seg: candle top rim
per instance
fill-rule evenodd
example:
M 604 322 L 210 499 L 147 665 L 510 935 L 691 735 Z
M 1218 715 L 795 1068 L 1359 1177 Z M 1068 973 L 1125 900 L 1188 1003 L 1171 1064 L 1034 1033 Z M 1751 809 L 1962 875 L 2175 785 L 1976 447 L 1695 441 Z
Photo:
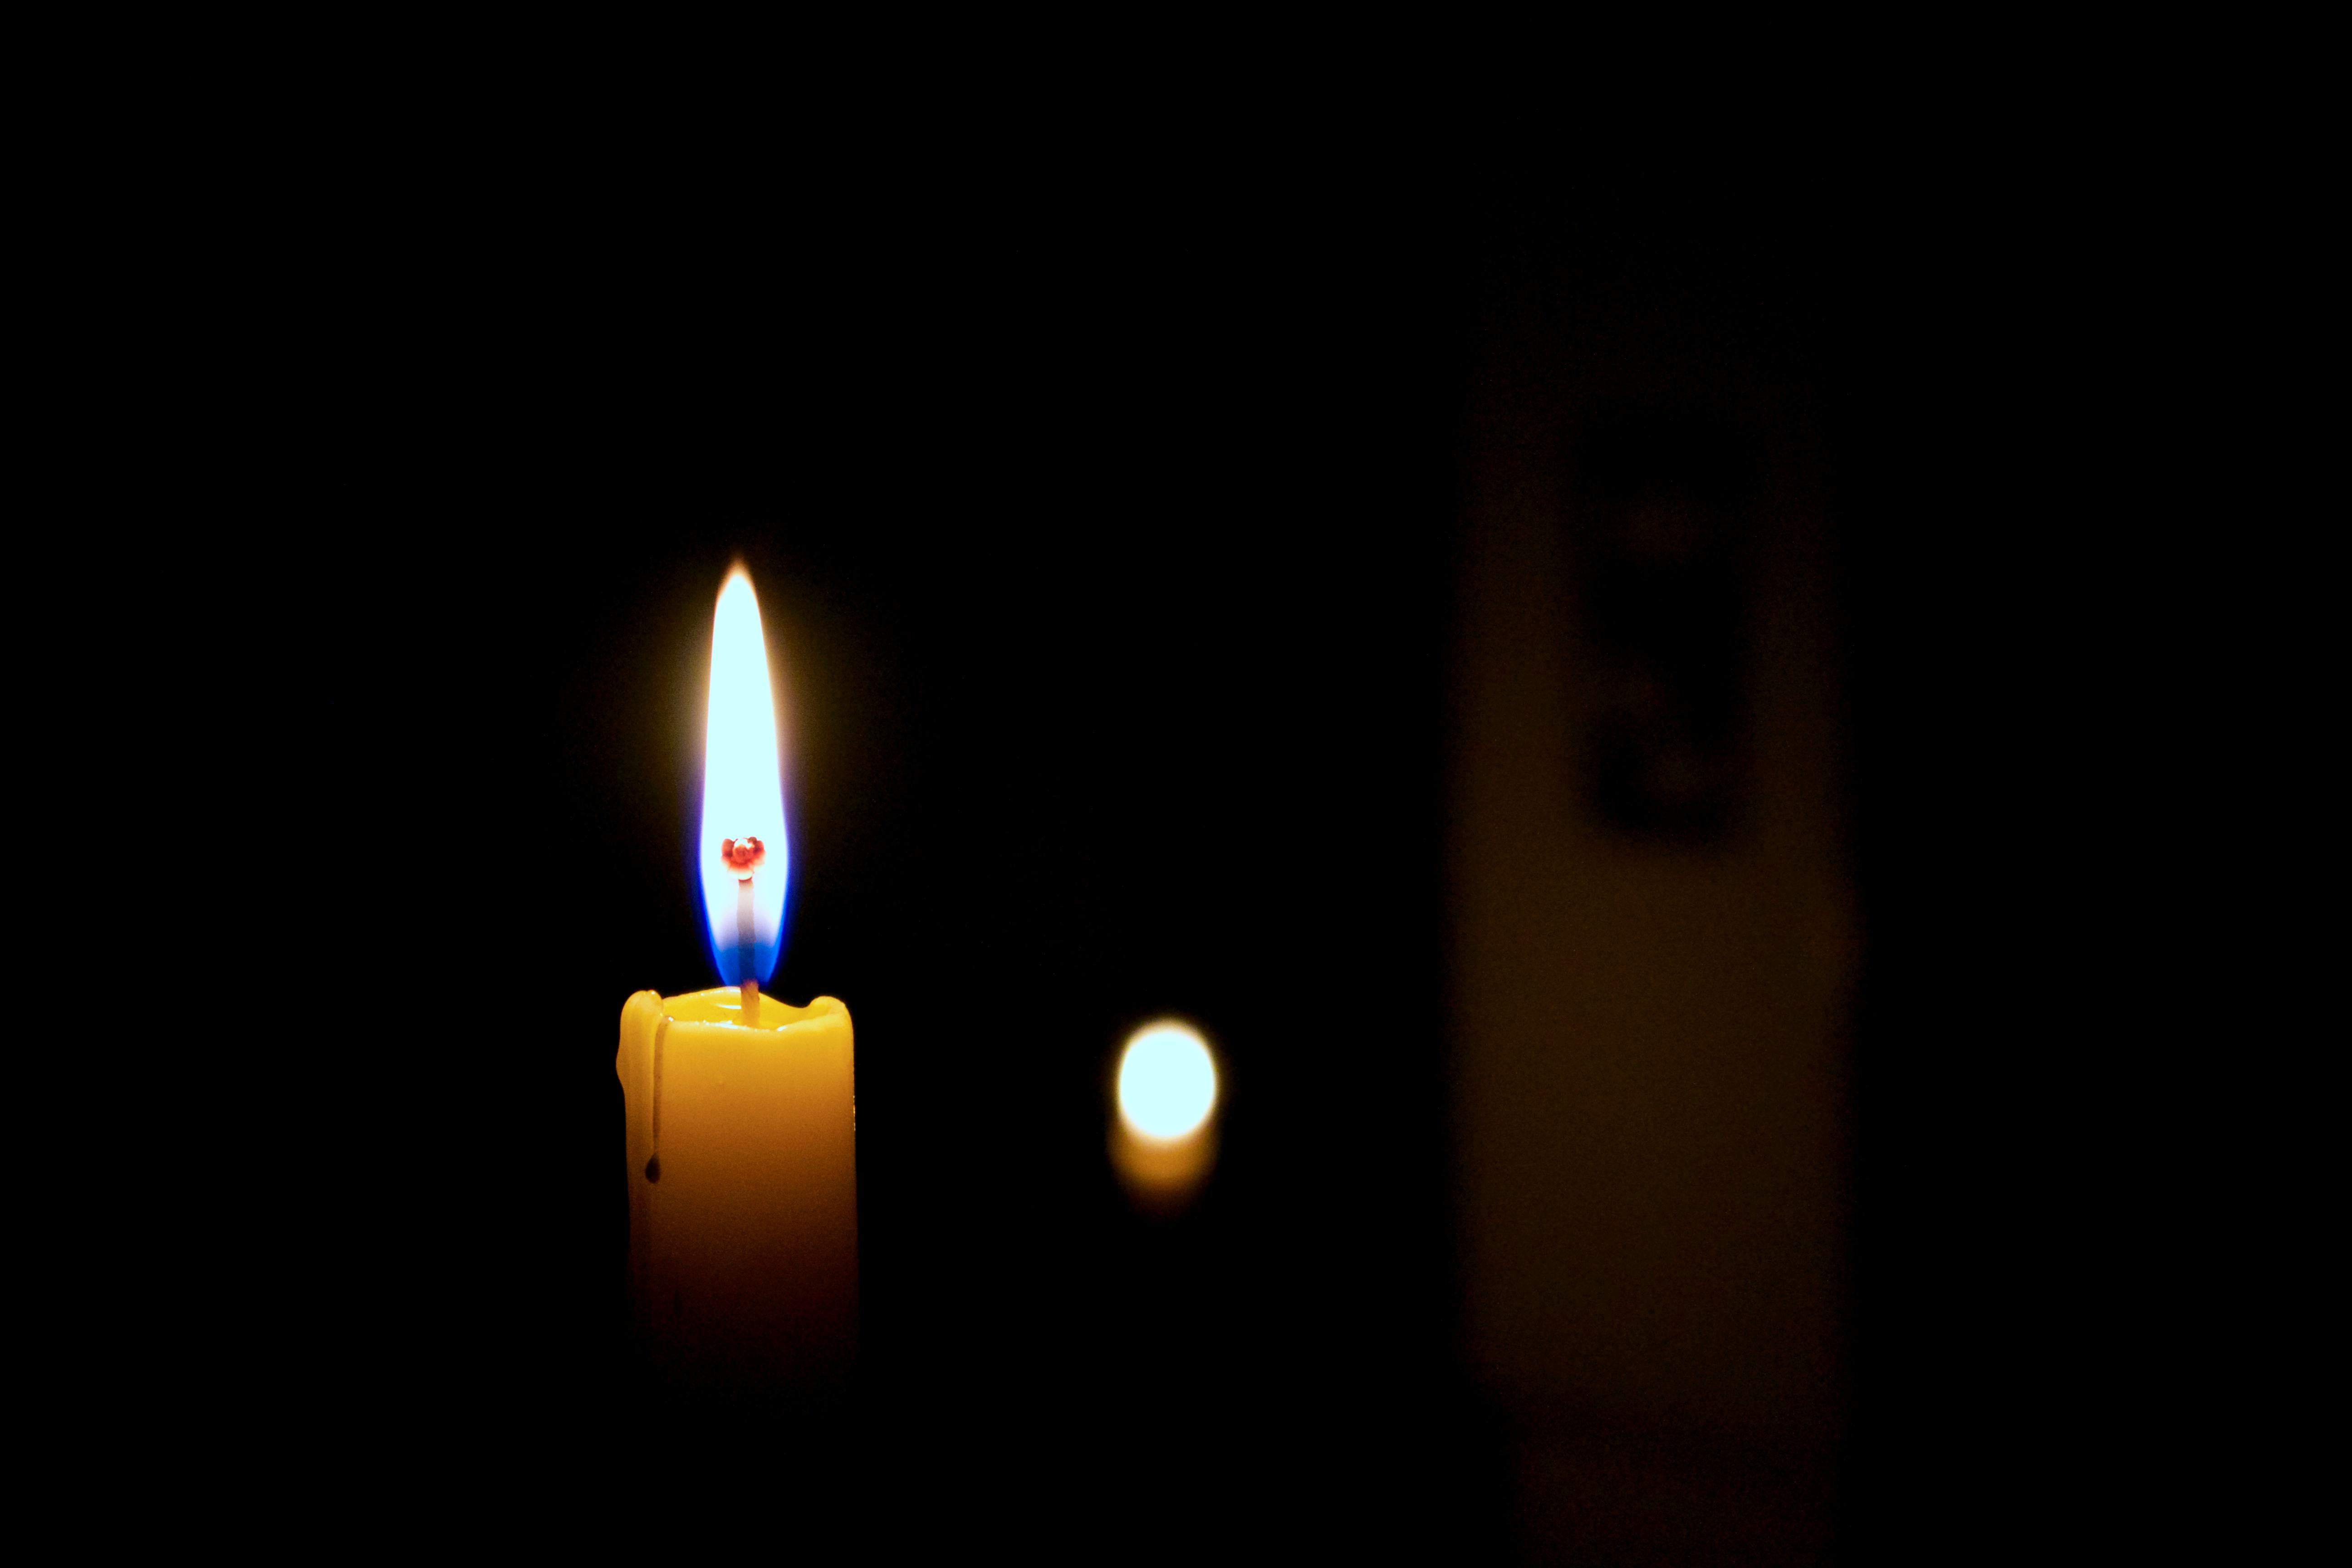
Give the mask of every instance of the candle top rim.
M 740 991 L 731 984 L 664 997 L 651 991 L 637 994 L 654 997 L 663 1016 L 674 1023 L 720 1025 L 773 1032 L 847 1014 L 846 1005 L 835 997 L 819 995 L 804 1006 L 796 1006 L 767 994 L 760 996 L 755 1019 L 745 1021 Z

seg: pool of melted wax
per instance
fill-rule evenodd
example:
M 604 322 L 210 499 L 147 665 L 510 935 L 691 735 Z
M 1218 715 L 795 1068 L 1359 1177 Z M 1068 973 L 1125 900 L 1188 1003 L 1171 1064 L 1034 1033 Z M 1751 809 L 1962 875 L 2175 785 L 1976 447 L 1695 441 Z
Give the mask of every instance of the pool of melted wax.
M 738 987 L 723 986 L 662 999 L 663 1016 L 677 1023 L 727 1024 L 766 1029 L 780 1029 L 793 1024 L 845 1012 L 844 1005 L 833 997 L 819 997 L 805 1006 L 795 1006 L 762 993 L 758 998 L 754 1014 L 745 1018 L 741 993 Z

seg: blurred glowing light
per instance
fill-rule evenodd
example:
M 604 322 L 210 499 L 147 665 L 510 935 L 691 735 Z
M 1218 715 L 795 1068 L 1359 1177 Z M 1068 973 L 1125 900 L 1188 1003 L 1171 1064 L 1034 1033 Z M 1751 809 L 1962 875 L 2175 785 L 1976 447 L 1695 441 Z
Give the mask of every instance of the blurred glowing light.
M 728 577 L 716 605 L 707 718 L 703 799 L 698 847 L 702 894 L 714 959 L 725 983 L 769 979 L 779 957 L 790 867 L 782 779 L 779 731 L 759 603 L 748 574 L 738 565 Z M 751 931 L 742 931 L 742 877 L 750 871 Z M 755 867 L 740 847 L 747 838 L 759 841 Z
M 1117 1091 L 1120 1113 L 1128 1127 L 1142 1137 L 1162 1140 L 1182 1139 L 1198 1130 L 1214 1108 L 1218 1090 L 1217 1071 L 1205 1042 L 1196 1031 L 1180 1023 L 1157 1023 L 1139 1029 L 1125 1046 L 1118 1070 Z

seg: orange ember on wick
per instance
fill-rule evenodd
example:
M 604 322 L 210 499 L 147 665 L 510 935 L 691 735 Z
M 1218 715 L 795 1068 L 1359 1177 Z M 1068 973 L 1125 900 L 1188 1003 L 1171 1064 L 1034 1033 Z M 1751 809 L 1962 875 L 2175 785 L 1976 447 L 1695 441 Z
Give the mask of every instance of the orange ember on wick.
M 765 857 L 764 844 L 757 837 L 747 837 L 743 839 L 723 838 L 720 848 L 721 858 L 730 869 L 740 876 L 748 876 L 753 868 L 763 863 Z

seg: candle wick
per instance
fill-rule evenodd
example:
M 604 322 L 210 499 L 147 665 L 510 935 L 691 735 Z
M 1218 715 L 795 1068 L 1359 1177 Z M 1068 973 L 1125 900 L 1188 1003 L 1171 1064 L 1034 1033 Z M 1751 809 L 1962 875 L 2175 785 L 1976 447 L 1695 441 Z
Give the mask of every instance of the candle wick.
M 765 846 L 758 837 L 747 835 L 740 839 L 723 837 L 719 847 L 720 861 L 738 877 L 737 931 L 740 983 L 745 1023 L 749 1023 L 756 1012 L 758 990 L 752 883 L 756 868 L 765 861 Z
M 739 972 L 743 1023 L 750 1024 L 756 1016 L 759 994 L 759 983 L 756 971 L 756 934 L 754 923 L 753 874 L 747 869 L 739 877 L 738 920 Z

